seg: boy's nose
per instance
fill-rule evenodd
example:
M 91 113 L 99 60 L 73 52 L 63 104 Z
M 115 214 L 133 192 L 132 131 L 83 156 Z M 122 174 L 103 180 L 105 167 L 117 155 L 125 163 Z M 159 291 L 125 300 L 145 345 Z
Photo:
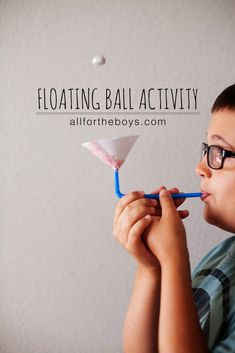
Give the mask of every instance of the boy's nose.
M 206 161 L 204 157 L 198 164 L 195 169 L 195 171 L 197 175 L 203 177 L 207 177 L 207 178 L 211 177 L 211 170 L 208 166 Z

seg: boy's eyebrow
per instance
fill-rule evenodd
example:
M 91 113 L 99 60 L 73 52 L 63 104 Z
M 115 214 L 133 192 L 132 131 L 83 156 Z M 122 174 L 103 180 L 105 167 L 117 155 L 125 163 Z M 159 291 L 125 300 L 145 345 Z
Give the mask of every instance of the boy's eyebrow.
M 223 142 L 233 150 L 235 150 L 235 148 L 222 137 L 219 135 L 215 135 L 217 134 L 213 135 L 212 134 L 211 139 L 216 139 Z

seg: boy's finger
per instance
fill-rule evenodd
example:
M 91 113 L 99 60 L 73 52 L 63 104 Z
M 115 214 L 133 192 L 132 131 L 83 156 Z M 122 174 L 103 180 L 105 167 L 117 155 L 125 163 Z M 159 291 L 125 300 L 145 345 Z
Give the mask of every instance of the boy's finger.
M 149 225 L 152 221 L 152 216 L 148 214 L 143 218 L 136 222 L 130 229 L 128 237 L 127 242 L 129 245 L 129 246 L 133 246 L 135 244 L 139 243 L 143 232 Z
M 182 198 L 178 199 L 173 199 L 174 202 L 177 208 L 185 201 L 185 198 Z M 152 191 L 151 194 L 156 194 L 160 193 L 161 190 L 166 189 L 164 186 L 162 186 Z M 172 188 L 168 190 L 171 194 L 176 193 L 180 193 L 179 189 L 175 187 Z
M 154 199 L 150 199 L 142 197 L 143 198 L 140 198 L 136 199 L 128 204 L 127 205 L 122 211 L 120 214 L 117 214 L 117 217 L 114 218 L 113 224 L 114 226 L 118 223 L 116 222 L 120 222 L 122 218 L 128 220 L 131 214 L 135 214 L 136 212 L 139 214 L 144 211 L 148 210 L 148 209 L 153 207 L 155 211 L 155 206 L 156 208 L 158 204 L 158 200 Z
M 172 198 L 171 195 L 168 190 L 165 189 L 160 192 L 160 201 L 162 212 L 162 217 L 165 217 L 169 215 L 173 215 L 177 214 L 177 212 L 176 207 Z
M 141 219 L 149 214 L 150 215 L 154 215 L 155 213 L 155 207 L 139 205 L 139 206 L 136 207 L 132 209 L 126 213 L 124 209 L 123 213 L 120 216 L 118 222 L 119 223 L 121 224 L 121 228 L 120 232 L 124 234 L 129 234 L 131 227 L 140 219 Z
M 187 210 L 181 210 L 179 211 L 178 211 L 180 218 L 183 219 L 189 216 L 189 211 Z
M 160 186 L 160 187 L 156 189 L 151 192 L 149 193 L 151 194 L 155 194 L 156 192 L 156 194 L 160 193 L 161 189 L 162 190 L 167 188 L 164 186 Z M 176 187 L 174 187 L 168 190 L 170 193 L 179 193 L 179 189 Z
M 124 209 L 127 205 L 135 200 L 142 198 L 144 194 L 144 191 L 134 191 L 127 194 L 120 199 L 117 204 L 116 207 L 114 215 L 114 222 L 115 224 L 117 220 Z
M 173 200 L 175 204 L 177 209 L 186 199 L 184 198 L 176 198 L 178 199 L 173 199 Z M 168 190 L 171 194 L 180 193 L 181 193 L 179 189 L 175 187 L 173 188 L 172 188 Z
M 161 189 L 162 190 L 166 188 L 163 186 L 159 186 L 161 187 L 157 188 L 150 192 L 150 194 L 156 194 L 160 193 Z

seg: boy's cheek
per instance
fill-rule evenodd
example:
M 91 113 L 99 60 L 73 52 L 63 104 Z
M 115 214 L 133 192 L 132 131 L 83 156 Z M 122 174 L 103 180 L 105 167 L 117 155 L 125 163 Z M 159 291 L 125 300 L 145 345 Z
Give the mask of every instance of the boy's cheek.
M 232 196 L 233 194 L 233 199 L 231 200 L 230 198 L 230 202 L 226 202 L 226 199 L 225 201 L 224 210 L 225 214 L 224 217 L 226 221 L 227 229 L 228 230 L 234 232 L 235 232 L 235 194 L 234 196 L 232 191 L 231 194 Z

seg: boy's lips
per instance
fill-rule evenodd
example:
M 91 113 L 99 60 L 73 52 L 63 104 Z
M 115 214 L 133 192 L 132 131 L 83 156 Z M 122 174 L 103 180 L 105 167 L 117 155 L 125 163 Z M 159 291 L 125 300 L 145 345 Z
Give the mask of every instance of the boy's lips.
M 207 192 L 203 190 L 201 190 L 202 195 L 201 198 L 202 202 L 203 201 L 209 196 L 210 196 L 210 193 Z

